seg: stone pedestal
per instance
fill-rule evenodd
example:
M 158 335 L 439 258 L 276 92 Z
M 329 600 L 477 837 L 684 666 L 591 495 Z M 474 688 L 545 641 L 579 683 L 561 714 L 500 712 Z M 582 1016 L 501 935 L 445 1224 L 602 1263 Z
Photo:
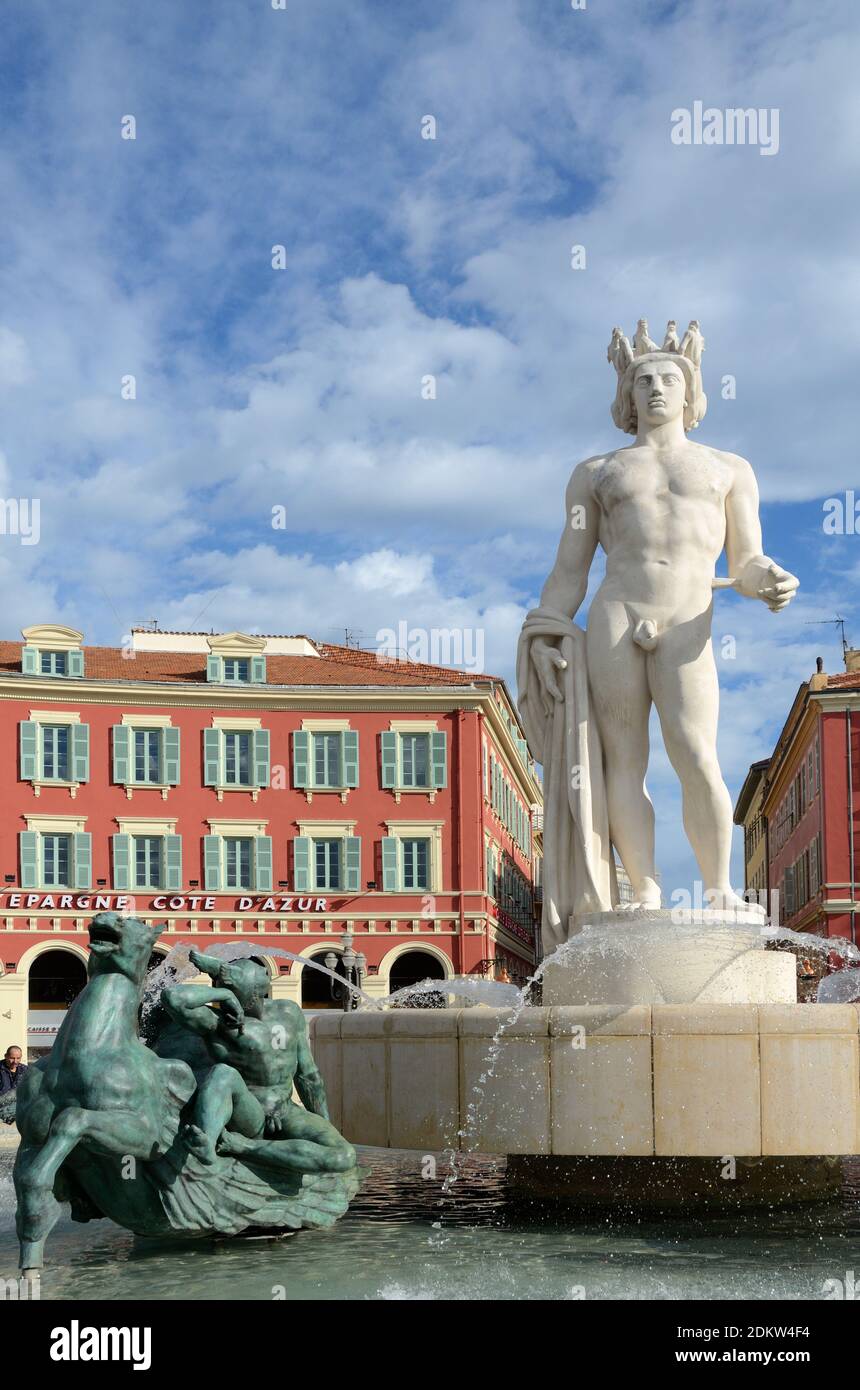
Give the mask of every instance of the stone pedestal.
M 712 911 L 646 910 L 597 914 L 574 924 L 570 940 L 546 961 L 542 979 L 544 1005 L 559 1005 L 720 1003 L 735 1004 L 796 1003 L 796 960 L 791 953 L 765 949 L 770 933 L 758 908 L 746 913 L 728 914 Z

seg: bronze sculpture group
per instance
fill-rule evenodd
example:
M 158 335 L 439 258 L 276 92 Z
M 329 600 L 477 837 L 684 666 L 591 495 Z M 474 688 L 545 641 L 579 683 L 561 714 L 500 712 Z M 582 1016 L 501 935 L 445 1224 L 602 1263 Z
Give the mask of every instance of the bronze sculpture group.
M 268 970 L 251 959 L 228 961 L 191 952 L 192 964 L 212 979 L 212 985 L 178 984 L 162 992 L 166 1023 L 151 1047 L 141 1040 L 139 1026 L 141 1000 L 152 947 L 162 928 L 109 912 L 95 917 L 90 926 L 89 982 L 67 1012 L 50 1054 L 33 1064 L 18 1089 L 16 1117 L 21 1136 L 14 1172 L 22 1269 L 30 1275 L 42 1266 L 45 1241 L 67 1200 L 74 1220 L 107 1217 L 142 1236 L 237 1234 L 248 1229 L 273 1231 L 332 1225 L 346 1210 L 360 1183 L 355 1152 L 329 1121 L 323 1082 L 310 1051 L 305 1018 L 297 1004 L 271 998 Z

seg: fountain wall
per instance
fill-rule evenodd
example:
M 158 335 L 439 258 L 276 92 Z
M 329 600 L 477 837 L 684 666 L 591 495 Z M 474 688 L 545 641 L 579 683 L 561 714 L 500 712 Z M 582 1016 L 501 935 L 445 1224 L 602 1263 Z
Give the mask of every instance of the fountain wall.
M 831 1156 L 860 1153 L 860 1004 L 742 1004 L 696 1003 L 667 1005 L 527 1007 L 514 1014 L 509 1008 L 417 1009 L 319 1014 L 311 1020 L 311 1043 L 327 1087 L 333 1121 L 352 1143 L 427 1151 L 454 1148 L 511 1155 L 700 1157 Z

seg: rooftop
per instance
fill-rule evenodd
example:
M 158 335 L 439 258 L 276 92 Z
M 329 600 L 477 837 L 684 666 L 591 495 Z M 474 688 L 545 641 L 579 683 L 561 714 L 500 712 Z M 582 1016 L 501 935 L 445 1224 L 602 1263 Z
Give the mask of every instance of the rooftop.
M 489 685 L 502 679 L 488 674 L 474 674 L 464 670 L 381 656 L 375 652 L 327 643 L 315 643 L 305 638 L 315 654 L 266 654 L 267 686 L 373 686 L 406 687 Z M 206 657 L 203 651 L 147 651 L 84 645 L 86 678 L 95 680 L 193 684 L 207 684 Z M 22 641 L 0 641 L 0 676 L 21 675 Z

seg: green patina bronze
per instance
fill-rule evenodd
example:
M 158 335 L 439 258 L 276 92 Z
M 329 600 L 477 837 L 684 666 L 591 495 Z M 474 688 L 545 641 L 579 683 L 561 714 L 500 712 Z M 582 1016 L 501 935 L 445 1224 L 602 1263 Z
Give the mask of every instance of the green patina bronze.
M 227 961 L 191 952 L 192 962 L 213 980 L 212 986 L 176 985 L 163 992 L 162 1003 L 169 1020 L 152 1049 L 140 1040 L 138 1022 L 142 991 L 153 944 L 162 929 L 106 912 L 91 921 L 88 983 L 66 1014 L 51 1053 L 31 1066 L 17 1091 L 17 1123 L 22 1137 L 14 1169 L 22 1269 L 35 1270 L 42 1266 L 44 1243 L 66 1200 L 78 1221 L 106 1217 L 143 1236 L 235 1234 L 253 1227 L 271 1230 L 330 1226 L 345 1212 L 360 1183 L 355 1152 L 329 1121 L 323 1083 L 310 1052 L 305 1019 L 296 1004 L 270 999 L 268 971 L 251 960 Z M 292 1102 L 293 1085 L 304 1104 Z

